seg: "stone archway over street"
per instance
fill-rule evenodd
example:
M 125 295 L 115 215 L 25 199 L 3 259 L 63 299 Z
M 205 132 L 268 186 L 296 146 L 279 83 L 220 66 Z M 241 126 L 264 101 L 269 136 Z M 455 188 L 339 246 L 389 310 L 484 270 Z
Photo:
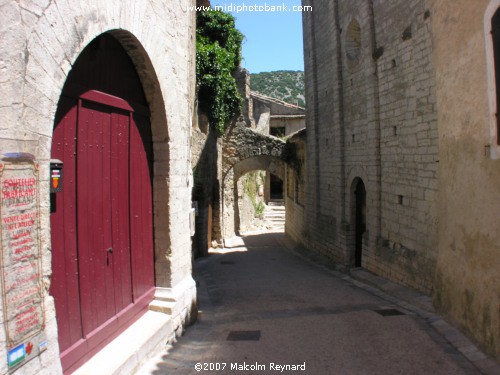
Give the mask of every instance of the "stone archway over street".
M 283 154 L 285 147 L 285 141 L 273 136 L 262 134 L 248 127 L 245 122 L 237 122 L 226 134 L 224 142 L 223 155 L 222 196 L 222 218 L 224 224 L 222 228 L 222 237 L 231 237 L 239 231 L 238 194 L 237 183 L 240 178 L 247 173 L 253 171 L 262 170 L 274 174 L 284 181 L 286 164 L 283 158 Z

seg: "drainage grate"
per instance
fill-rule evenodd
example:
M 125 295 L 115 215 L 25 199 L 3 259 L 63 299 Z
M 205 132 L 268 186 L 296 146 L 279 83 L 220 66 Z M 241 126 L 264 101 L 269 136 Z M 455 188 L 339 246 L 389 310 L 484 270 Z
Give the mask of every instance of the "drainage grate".
M 386 316 L 391 316 L 406 315 L 406 314 L 396 309 L 381 309 L 379 310 L 373 310 L 377 313 L 385 317 Z
M 228 335 L 226 340 L 229 341 L 259 341 L 261 336 L 261 331 L 231 331 Z
M 223 265 L 232 265 L 236 263 L 233 261 L 221 261 L 220 264 Z

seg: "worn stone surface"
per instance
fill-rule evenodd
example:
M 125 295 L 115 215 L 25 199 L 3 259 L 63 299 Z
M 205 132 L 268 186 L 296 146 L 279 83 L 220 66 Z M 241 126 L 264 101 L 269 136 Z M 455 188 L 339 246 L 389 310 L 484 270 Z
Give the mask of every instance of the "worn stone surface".
M 500 208 L 499 190 L 500 186 L 497 134 L 491 130 L 496 128 L 496 100 L 491 35 L 491 18 L 500 5 L 500 1 L 455 2 L 453 7 L 446 6 L 448 2 L 429 1 L 433 35 L 434 62 L 437 85 L 437 100 L 439 131 L 439 175 L 438 182 L 440 197 L 438 206 L 439 218 L 439 235 L 437 269 L 433 295 L 437 308 L 490 352 L 500 358 L 500 234 L 498 223 Z
M 499 312 L 500 265 L 497 257 L 499 238 L 497 221 L 500 204 L 497 193 L 500 186 L 498 171 L 497 113 L 491 32 L 491 18 L 500 5 L 500 1 L 457 2 L 428 0 L 406 1 L 304 1 L 303 5 L 314 5 L 314 12 L 303 12 L 307 111 L 306 201 L 304 226 L 290 234 L 329 260 L 348 269 L 354 265 L 356 222 L 355 184 L 361 179 L 366 187 L 366 231 L 363 235 L 362 266 L 377 274 L 432 295 L 436 306 L 492 354 L 499 356 L 500 319 Z
M 287 139 L 287 147 L 290 154 L 286 169 L 285 184 L 286 182 L 286 190 L 284 199 L 286 211 L 285 232 L 297 242 L 301 242 L 305 235 L 305 211 L 306 183 L 305 179 L 306 171 L 306 155 L 307 157 L 306 142 L 307 130 L 303 129 Z
M 437 171 L 438 165 L 435 81 L 432 66 L 432 43 L 429 19 L 424 18 L 426 1 L 403 2 L 337 1 L 331 2 L 323 1 L 314 5 L 316 11 L 304 13 L 304 26 L 307 102 L 307 159 L 306 226 L 303 240 L 313 249 L 348 267 L 354 265 L 355 229 L 355 208 L 354 191 L 356 183 L 361 179 L 366 187 L 366 231 L 363 237 L 362 266 L 376 273 L 421 290 L 430 291 L 435 270 L 437 237 L 436 232 Z M 411 29 L 411 39 L 407 34 Z
M 194 102 L 194 13 L 187 9 L 195 1 L 114 1 L 110 0 L 94 1 L 7 1 L 0 2 L 1 41 L 0 46 L 0 110 L 1 152 L 20 151 L 32 153 L 41 164 L 40 181 L 40 230 L 43 253 L 42 276 L 45 302 L 47 350 L 16 372 L 20 374 L 56 374 L 61 372 L 58 353 L 56 316 L 52 297 L 48 294 L 51 274 L 51 232 L 49 216 L 49 164 L 52 132 L 58 101 L 67 76 L 79 53 L 98 35 L 108 32 L 118 40 L 129 54 L 141 79 L 150 108 L 154 147 L 154 206 L 156 273 L 156 285 L 169 289 L 175 287 L 191 276 L 191 263 L 189 227 L 189 216 L 192 179 L 189 157 L 189 143 Z M 173 317 L 180 325 L 184 319 L 181 314 L 188 315 L 195 298 L 193 288 L 176 295 L 180 306 L 179 317 Z M 0 357 L 6 358 L 6 348 L 3 336 L 0 337 Z M 7 372 L 5 360 L 0 363 L 0 373 Z
M 270 368 L 270 363 L 285 365 L 305 364 L 305 370 L 286 370 L 282 373 L 325 374 L 478 374 L 482 373 L 454 345 L 456 337 L 446 324 L 446 335 L 438 334 L 433 325 L 441 318 L 401 299 L 355 280 L 345 274 L 328 270 L 290 252 L 284 248 L 281 235 L 273 233 L 254 234 L 231 240 L 226 248 L 213 253 L 211 257 L 198 260 L 196 264 L 200 304 L 202 311 L 198 324 L 190 328 L 180 340 L 140 368 L 135 374 L 175 374 L 184 375 L 200 373 L 239 373 L 231 364 L 264 365 L 266 369 L 241 371 L 243 373 L 268 374 L 281 372 Z M 224 371 L 196 371 L 197 364 L 227 364 Z M 235 331 L 257 331 L 257 335 L 246 335 L 247 340 L 233 341 Z M 380 313 L 394 308 L 400 315 L 384 315 Z M 490 369 L 498 371 L 494 364 Z
M 195 234 L 192 239 L 193 253 L 194 257 L 204 256 L 208 254 L 208 250 L 212 245 L 212 241 L 221 242 L 220 221 L 220 197 L 222 154 L 222 139 L 218 138 L 213 129 L 208 123 L 208 121 L 202 113 L 195 117 L 191 139 L 191 161 L 193 168 L 193 185 L 192 200 L 197 204 L 196 223 Z

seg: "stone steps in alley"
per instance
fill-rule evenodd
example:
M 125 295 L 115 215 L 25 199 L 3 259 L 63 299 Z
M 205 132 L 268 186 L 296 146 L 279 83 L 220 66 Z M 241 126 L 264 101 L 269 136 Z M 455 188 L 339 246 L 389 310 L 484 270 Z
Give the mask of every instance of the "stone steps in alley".
M 270 201 L 266 206 L 264 213 L 264 220 L 266 228 L 271 231 L 279 231 L 283 232 L 285 228 L 285 208 L 284 203 L 281 199 L 281 201 Z

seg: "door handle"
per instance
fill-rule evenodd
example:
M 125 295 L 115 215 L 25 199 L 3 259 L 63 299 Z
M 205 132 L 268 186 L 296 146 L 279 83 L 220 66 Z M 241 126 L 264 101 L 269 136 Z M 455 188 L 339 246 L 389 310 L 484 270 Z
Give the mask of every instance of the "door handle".
M 106 251 L 106 263 L 108 267 L 109 265 L 109 255 L 113 253 L 113 249 L 112 248 L 108 248 Z

